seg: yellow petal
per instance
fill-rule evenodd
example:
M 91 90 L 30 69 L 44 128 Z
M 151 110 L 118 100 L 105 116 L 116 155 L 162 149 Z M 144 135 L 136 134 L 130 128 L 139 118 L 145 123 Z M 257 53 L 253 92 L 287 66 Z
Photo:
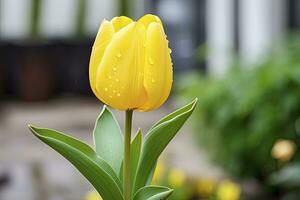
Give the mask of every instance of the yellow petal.
M 186 175 L 184 171 L 180 169 L 175 169 L 177 168 L 170 170 L 170 172 L 168 178 L 169 185 L 173 188 L 177 188 L 182 187 L 186 180 Z
M 89 65 L 89 74 L 90 84 L 93 91 L 96 96 L 98 97 L 98 95 L 96 89 L 96 76 L 98 67 L 102 59 L 102 57 L 107 46 L 111 40 L 114 34 L 114 29 L 112 25 L 109 21 L 104 20 L 101 25 L 100 27 L 93 46 Z
M 114 17 L 111 21 L 114 27 L 115 31 L 116 32 L 117 32 L 129 24 L 133 22 L 133 20 L 125 16 L 121 16 L 119 17 Z
M 85 198 L 85 200 L 103 200 L 101 196 L 95 191 L 91 191 L 89 192 L 88 192 Z
M 145 54 L 145 50 L 144 46 L 146 31 L 144 26 L 138 22 L 133 22 L 115 34 L 104 55 L 98 71 L 97 72 L 97 89 L 99 92 L 100 97 L 103 102 L 115 108 L 120 110 L 135 109 L 145 102 L 146 94 L 143 84 L 143 77 Z
M 144 105 L 139 108 L 139 110 L 144 111 L 148 111 L 157 108 L 163 104 L 166 100 L 170 93 L 172 82 L 173 77 L 172 70 L 172 64 L 171 60 L 170 51 L 168 47 L 168 42 L 165 35 L 162 25 L 159 23 L 152 22 L 148 27 L 146 35 L 146 47 L 145 58 L 144 81 L 144 85 L 147 92 L 148 97 L 147 101 Z
M 144 24 L 146 28 L 147 27 L 148 27 L 149 24 L 153 22 L 156 22 L 161 24 L 162 26 L 162 23 L 159 17 L 156 16 L 151 14 L 147 14 L 145 15 L 138 20 L 140 22 Z

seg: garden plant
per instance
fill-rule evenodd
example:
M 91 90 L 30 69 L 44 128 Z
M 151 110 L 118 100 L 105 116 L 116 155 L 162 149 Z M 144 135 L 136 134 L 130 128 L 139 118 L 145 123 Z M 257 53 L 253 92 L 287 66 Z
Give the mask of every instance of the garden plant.
M 167 187 L 150 185 L 158 158 L 169 143 L 192 113 L 197 103 L 197 99 L 179 109 L 160 120 L 151 127 L 143 139 L 142 130 L 138 131 L 133 139 L 131 138 L 132 130 L 131 131 L 133 113 L 137 111 L 146 112 L 159 108 L 168 98 L 172 85 L 173 78 L 171 54 L 161 20 L 156 16 L 148 14 L 144 16 L 136 22 L 125 16 L 113 18 L 111 21 L 103 20 L 93 46 L 90 62 L 89 71 L 90 84 L 95 96 L 105 104 L 115 109 L 125 111 L 125 129 L 122 133 L 117 121 L 108 107 L 104 106 L 96 121 L 93 133 L 94 148 L 77 139 L 52 129 L 40 128 L 30 125 L 29 128 L 34 135 L 69 160 L 94 187 L 104 200 L 160 200 L 167 199 L 171 194 L 173 190 Z
M 300 144 L 299 140 L 300 126 L 300 53 L 299 38 L 292 36 L 279 50 L 271 52 L 264 61 L 251 66 L 235 66 L 228 70 L 222 77 L 206 76 L 196 73 L 182 77 L 177 88 L 184 100 L 197 96 L 201 105 L 195 110 L 194 117 L 195 136 L 201 147 L 206 149 L 213 161 L 221 166 L 233 177 L 240 181 L 249 181 L 259 190 L 248 195 L 258 199 L 258 195 L 262 199 L 271 199 L 279 196 L 288 199 L 299 199 L 300 183 L 300 154 L 298 148 Z M 183 81 L 189 78 L 189 82 Z

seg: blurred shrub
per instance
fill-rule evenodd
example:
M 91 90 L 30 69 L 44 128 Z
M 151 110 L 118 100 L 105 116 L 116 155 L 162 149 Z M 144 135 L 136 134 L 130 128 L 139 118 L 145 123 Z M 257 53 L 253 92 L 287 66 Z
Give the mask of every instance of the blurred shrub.
M 267 186 L 270 186 L 269 182 L 270 174 L 289 164 L 280 162 L 272 157 L 271 150 L 276 141 L 280 139 L 287 139 L 293 141 L 295 148 L 290 161 L 300 160 L 300 153 L 296 148 L 300 143 L 299 137 L 300 111 L 300 43 L 299 39 L 293 39 L 293 41 L 283 47 L 282 51 L 273 52 L 265 62 L 256 66 L 246 67 L 233 67 L 221 78 L 200 75 L 196 73 L 188 75 L 184 75 L 176 88 L 183 98 L 190 98 L 199 97 L 199 104 L 194 115 L 195 135 L 202 147 L 206 148 L 208 152 L 215 161 L 221 165 L 232 175 L 239 178 L 253 177 L 259 182 Z M 277 188 L 272 187 L 268 187 L 274 193 L 278 192 Z M 266 187 L 262 190 L 267 191 Z

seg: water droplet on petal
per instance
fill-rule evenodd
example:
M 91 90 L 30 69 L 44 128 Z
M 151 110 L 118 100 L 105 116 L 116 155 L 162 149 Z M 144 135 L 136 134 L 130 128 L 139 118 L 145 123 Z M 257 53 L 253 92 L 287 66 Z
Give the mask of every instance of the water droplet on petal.
M 170 54 L 172 53 L 172 50 L 170 48 L 168 49 Z
M 148 58 L 150 59 L 148 60 L 151 65 L 155 64 L 154 63 L 153 59 L 152 58 Z
M 122 95 L 119 93 L 116 95 L 119 97 Z
M 117 68 L 115 67 L 112 68 L 113 71 L 117 71 Z
M 112 76 L 107 77 L 110 79 L 112 79 Z
M 119 79 L 115 79 L 116 82 L 119 82 Z
M 117 55 L 117 58 L 121 58 L 122 56 L 121 52 L 120 54 L 119 52 Z
M 109 98 L 112 98 L 114 96 L 110 95 L 109 94 Z
M 155 80 L 155 79 L 152 78 L 151 81 L 153 83 L 157 82 Z
M 108 91 L 108 88 L 104 88 L 105 91 Z

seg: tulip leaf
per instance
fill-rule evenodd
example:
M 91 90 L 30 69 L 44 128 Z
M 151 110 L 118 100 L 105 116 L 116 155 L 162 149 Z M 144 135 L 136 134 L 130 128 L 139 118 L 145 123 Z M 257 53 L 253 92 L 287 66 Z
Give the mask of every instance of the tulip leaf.
M 133 200 L 165 200 L 172 194 L 173 190 L 166 187 L 158 186 L 146 186 L 138 190 L 134 196 Z
M 272 174 L 269 179 L 269 182 L 274 185 L 284 185 L 287 187 L 299 187 L 300 189 L 300 163 L 298 162 L 294 163 L 291 163 L 280 170 Z
M 164 117 L 152 126 L 149 131 L 150 131 L 157 126 L 164 122 L 171 120 L 178 115 L 179 115 L 185 112 L 190 110 L 191 108 L 191 106 L 195 106 L 197 102 L 197 98 L 195 99 L 190 103 L 186 105 Z
M 123 138 L 120 127 L 119 127 L 118 123 L 113 115 L 109 109 L 105 105 L 96 121 L 95 126 L 93 133 L 94 137 L 95 149 L 98 155 L 111 165 L 115 172 L 115 173 L 119 173 L 121 165 L 123 158 Z
M 147 179 L 146 185 L 150 185 L 152 182 L 154 175 L 157 164 L 157 161 L 154 166 L 149 174 L 149 175 Z
M 123 167 L 123 162 L 122 160 L 121 167 L 119 173 L 119 179 L 123 184 L 123 169 L 124 165 Z
M 193 111 L 197 102 L 197 98 L 195 100 L 171 114 L 164 118 L 160 121 L 151 129 L 149 131 L 145 138 L 145 141 L 143 145 L 141 154 L 138 166 L 137 173 L 135 180 L 134 189 L 135 193 L 139 189 L 146 185 L 149 177 L 155 166 L 158 158 L 163 151 L 169 143 L 186 121 Z
M 51 147 L 63 156 L 73 164 L 82 174 L 95 188 L 99 193 L 102 196 L 103 200 L 123 200 L 122 190 L 121 184 L 117 176 L 114 172 L 110 165 L 105 162 L 102 158 L 100 158 L 92 148 L 86 144 L 76 139 L 54 130 L 29 126 L 29 128 L 33 134 L 45 143 Z
M 134 179 L 135 177 L 138 164 L 140 156 L 142 144 L 142 133 L 140 129 L 139 130 L 131 144 L 131 181 L 131 188 L 133 188 Z

